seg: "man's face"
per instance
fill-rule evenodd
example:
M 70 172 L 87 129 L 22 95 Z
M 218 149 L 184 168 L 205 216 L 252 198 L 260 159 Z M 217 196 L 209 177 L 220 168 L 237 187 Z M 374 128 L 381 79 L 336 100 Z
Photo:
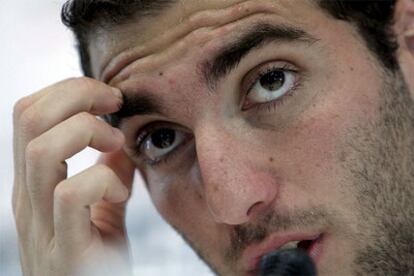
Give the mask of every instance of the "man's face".
M 216 272 L 225 275 L 248 275 L 254 272 L 261 256 L 292 242 L 302 241 L 299 246 L 305 248 L 314 260 L 320 275 L 346 275 L 358 271 L 375 271 L 371 266 L 377 253 L 386 250 L 391 256 L 390 240 L 386 225 L 394 217 L 393 225 L 408 225 L 404 212 L 413 212 L 413 207 L 406 203 L 413 182 L 408 176 L 413 173 L 407 151 L 399 137 L 407 137 L 412 131 L 412 122 L 392 110 L 399 105 L 402 112 L 413 107 L 403 83 L 396 77 L 388 76 L 350 24 L 332 19 L 311 1 L 271 0 L 255 1 L 187 1 L 178 2 L 159 14 L 135 20 L 99 34 L 91 43 L 91 58 L 95 76 L 123 90 L 127 106 L 120 127 L 125 133 L 127 141 L 125 148 L 145 178 L 153 201 L 162 216 L 178 231 Z M 395 125 L 403 125 L 402 129 L 394 129 Z M 393 124 L 393 117 L 402 120 Z

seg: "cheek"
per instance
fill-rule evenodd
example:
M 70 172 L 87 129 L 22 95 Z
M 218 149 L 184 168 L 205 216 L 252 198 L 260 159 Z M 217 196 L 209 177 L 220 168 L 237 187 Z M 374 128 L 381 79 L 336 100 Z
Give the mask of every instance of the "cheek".
M 160 213 L 169 221 L 174 217 L 186 215 L 189 210 L 193 210 L 196 208 L 188 208 L 189 204 L 200 204 L 200 201 L 195 200 L 198 196 L 191 187 L 195 185 L 187 176 L 173 173 L 167 173 L 163 174 L 151 173 L 149 177 L 149 192 L 152 200 Z
M 283 176 L 286 184 L 282 188 L 288 198 L 300 198 L 305 204 L 323 204 L 330 207 L 348 208 L 355 203 L 346 168 L 344 164 L 345 155 L 349 152 L 349 132 L 370 124 L 378 116 L 377 107 L 374 96 L 377 93 L 370 93 L 362 94 L 357 91 L 351 96 L 352 90 L 348 90 L 350 97 L 335 97 L 327 98 L 324 103 L 319 102 L 307 114 L 284 134 L 289 138 L 284 138 L 279 152 L 289 161 L 284 165 Z M 341 90 L 333 95 L 345 95 Z
M 205 209 L 202 195 L 200 189 L 200 177 L 197 169 L 194 151 L 194 146 L 186 148 L 181 154 L 180 161 L 172 160 L 178 162 L 169 168 L 160 168 L 156 170 L 149 170 L 148 179 L 149 184 L 148 189 L 153 202 L 160 213 L 170 223 L 176 225 L 186 217 L 193 217 L 192 213 L 198 213 Z
M 210 233 L 204 233 L 206 229 L 213 229 L 213 224 L 204 200 L 197 188 L 198 183 L 187 174 L 183 173 L 161 177 L 153 175 L 150 179 L 149 193 L 154 204 L 158 211 L 164 219 L 178 231 L 186 236 L 187 239 L 193 240 L 198 240 L 198 236 L 208 235 Z
M 212 263 L 221 263 L 224 258 L 219 252 L 225 252 L 229 242 L 229 238 L 226 234 L 228 230 L 225 225 L 219 225 L 214 222 L 202 196 L 198 190 L 197 175 L 178 175 L 174 177 L 163 178 L 158 178 L 158 185 L 151 185 L 149 192 L 155 206 L 160 214 L 189 244 L 192 247 L 206 260 Z M 152 181 L 157 180 L 153 176 Z
M 318 175 L 322 175 L 326 178 L 337 173 L 336 163 L 337 159 L 336 157 L 339 143 L 342 137 L 341 129 L 334 118 L 338 119 L 341 117 L 336 115 L 328 120 L 324 118 L 307 119 L 298 129 L 294 129 L 289 136 L 293 138 L 286 142 L 290 144 L 287 148 L 291 148 L 290 155 L 290 166 L 295 172 L 295 178 L 300 178 L 307 181 L 315 181 Z M 300 181 L 297 183 L 301 183 L 304 181 Z

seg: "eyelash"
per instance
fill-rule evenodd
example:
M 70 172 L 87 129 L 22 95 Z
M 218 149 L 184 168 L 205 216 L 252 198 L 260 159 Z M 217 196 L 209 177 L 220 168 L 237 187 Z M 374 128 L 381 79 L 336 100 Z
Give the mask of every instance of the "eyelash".
M 160 122 L 153 122 L 146 126 L 145 126 L 138 131 L 139 134 L 135 140 L 136 142 L 133 148 L 133 157 L 137 159 L 142 160 L 146 164 L 151 167 L 162 166 L 160 165 L 168 163 L 169 159 L 173 158 L 177 154 L 179 149 L 186 145 L 191 139 L 189 138 L 185 139 L 183 143 L 179 144 L 174 150 L 167 154 L 162 158 L 158 160 L 152 160 L 143 156 L 141 149 L 143 143 L 153 132 L 161 127 L 166 126 L 166 123 Z
M 139 134 L 135 140 L 136 142 L 133 148 L 133 152 L 134 158 L 139 159 L 146 163 L 146 164 L 152 168 L 158 167 L 168 163 L 172 159 L 178 154 L 180 149 L 188 143 L 192 139 L 187 139 L 182 143 L 178 145 L 175 149 L 158 160 L 152 160 L 148 158 L 143 157 L 141 150 L 142 144 L 154 131 L 161 127 L 167 124 L 160 122 L 153 122 L 146 126 L 145 126 L 138 131 Z M 301 83 L 298 77 L 295 81 L 294 85 L 285 95 L 280 98 L 267 103 L 263 103 L 254 105 L 249 109 L 253 109 L 256 111 L 266 111 L 271 112 L 280 106 L 284 105 L 286 101 L 289 97 L 293 96 L 296 91 L 301 87 Z M 245 97 L 251 90 L 257 81 L 258 81 L 268 73 L 274 70 L 288 71 L 293 73 L 298 74 L 298 71 L 293 69 L 287 64 L 281 66 L 271 66 L 264 70 L 260 70 L 257 76 L 249 83 L 248 88 L 245 92 L 243 96 Z
M 152 160 L 145 158 L 143 158 L 143 160 L 146 164 L 152 168 L 154 168 L 160 166 L 164 164 L 167 164 L 169 160 L 175 156 L 180 148 L 187 143 L 185 143 L 176 147 L 173 151 L 169 153 L 159 160 Z
M 296 91 L 300 88 L 302 84 L 297 76 L 294 85 L 286 94 L 279 98 L 275 100 L 265 103 L 255 104 L 249 108 L 257 112 L 265 111 L 270 112 L 275 111 L 279 107 L 285 104 L 289 97 L 293 96 Z M 253 87 L 257 81 L 258 81 L 267 74 L 272 71 L 278 70 L 286 72 L 286 71 L 294 73 L 296 76 L 299 72 L 296 70 L 291 68 L 293 67 L 287 64 L 282 65 L 284 66 L 273 66 L 269 67 L 264 70 L 260 70 L 257 76 L 253 80 L 249 82 L 248 88 L 245 92 L 243 96 L 246 97 Z

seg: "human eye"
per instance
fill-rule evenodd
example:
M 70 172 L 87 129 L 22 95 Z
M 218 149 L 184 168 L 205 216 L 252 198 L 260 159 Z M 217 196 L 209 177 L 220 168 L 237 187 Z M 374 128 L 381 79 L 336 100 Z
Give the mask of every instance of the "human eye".
M 171 157 L 179 150 L 179 148 L 187 143 L 191 137 L 191 135 L 178 127 L 173 125 L 158 123 L 155 123 L 143 128 L 139 133 L 136 140 L 135 151 L 136 156 L 148 164 L 154 166 L 166 161 Z
M 286 95 L 291 95 L 298 85 L 298 74 L 296 69 L 290 64 L 271 63 L 254 70 L 248 74 L 247 81 L 248 79 L 248 88 L 245 94 L 245 98 L 243 103 L 242 110 L 247 110 L 253 107 L 271 103 L 272 105 L 284 103 L 281 101 Z

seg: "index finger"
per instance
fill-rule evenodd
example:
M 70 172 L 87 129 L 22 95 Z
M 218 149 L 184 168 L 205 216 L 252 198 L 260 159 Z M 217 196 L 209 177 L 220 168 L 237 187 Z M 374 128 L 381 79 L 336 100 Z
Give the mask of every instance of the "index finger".
M 64 120 L 80 112 L 88 112 L 95 115 L 100 115 L 112 113 L 118 110 L 122 103 L 122 95 L 121 91 L 102 82 L 89 78 L 79 78 L 69 79 L 55 84 L 44 89 L 43 96 L 24 111 L 20 119 L 20 125 L 24 130 L 24 134 L 34 137 L 39 135 Z

